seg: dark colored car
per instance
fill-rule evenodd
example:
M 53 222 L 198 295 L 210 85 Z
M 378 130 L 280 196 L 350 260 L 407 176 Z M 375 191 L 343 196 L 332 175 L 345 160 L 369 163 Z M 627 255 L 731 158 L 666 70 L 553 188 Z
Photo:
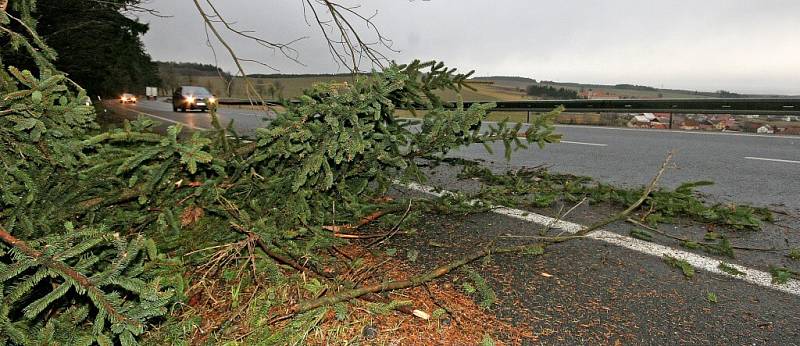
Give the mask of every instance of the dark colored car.
M 214 95 L 209 92 L 206 88 L 198 86 L 181 86 L 174 91 L 172 98 L 173 112 L 192 110 L 196 110 L 207 111 L 212 105 L 216 103 L 216 99 Z

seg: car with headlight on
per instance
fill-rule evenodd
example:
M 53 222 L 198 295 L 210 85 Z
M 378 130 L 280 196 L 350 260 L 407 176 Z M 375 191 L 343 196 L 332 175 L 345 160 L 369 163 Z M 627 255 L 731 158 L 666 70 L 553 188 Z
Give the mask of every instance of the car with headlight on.
M 136 103 L 136 99 L 135 95 L 128 93 L 123 93 L 120 98 L 120 103 L 124 103 L 122 104 L 129 103 Z
M 174 112 L 192 110 L 198 109 L 196 110 L 206 111 L 217 102 L 216 97 L 206 88 L 198 86 L 181 86 L 174 91 L 172 99 L 172 107 Z

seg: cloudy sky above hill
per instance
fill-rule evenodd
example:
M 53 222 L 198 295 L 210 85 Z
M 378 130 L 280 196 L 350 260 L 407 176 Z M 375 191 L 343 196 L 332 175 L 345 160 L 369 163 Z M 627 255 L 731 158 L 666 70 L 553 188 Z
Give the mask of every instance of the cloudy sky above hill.
M 378 11 L 374 21 L 400 52 L 387 52 L 389 57 L 399 62 L 415 59 L 437 59 L 462 69 L 476 69 L 476 75 L 514 75 L 546 80 L 609 84 L 628 83 L 659 87 L 709 91 L 722 89 L 750 93 L 800 94 L 800 0 L 671 0 L 667 1 L 611 0 L 514 1 L 510 0 L 364 0 L 359 11 L 368 15 Z M 306 24 L 301 0 L 215 0 L 216 7 L 240 29 L 252 30 L 260 36 L 275 41 L 288 41 L 305 36 L 309 37 L 295 44 L 304 66 L 287 60 L 278 54 L 232 35 L 226 35 L 242 57 L 261 59 L 285 73 L 322 73 L 343 72 L 332 60 L 318 27 Z M 149 5 L 170 18 L 142 17 L 152 27 L 143 40 L 154 59 L 214 63 L 212 51 L 207 47 L 204 25 L 191 0 L 152 0 Z M 218 65 L 230 72 L 236 68 L 217 44 Z M 266 68 L 252 64 L 247 67 L 247 73 L 271 73 Z

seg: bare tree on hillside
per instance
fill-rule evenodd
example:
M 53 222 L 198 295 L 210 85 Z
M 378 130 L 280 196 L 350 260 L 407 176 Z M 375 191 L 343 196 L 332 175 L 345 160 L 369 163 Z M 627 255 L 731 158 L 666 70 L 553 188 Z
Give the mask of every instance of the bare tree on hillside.
M 394 51 L 391 40 L 385 37 L 374 22 L 377 11 L 369 15 L 362 14 L 360 5 L 347 6 L 333 0 L 301 0 L 305 20 L 308 25 L 317 27 L 324 38 L 332 58 L 338 65 L 354 73 L 361 71 L 365 66 L 383 68 L 389 61 L 384 52 Z M 236 27 L 235 22 L 228 20 L 215 5 L 214 0 L 193 0 L 196 8 L 204 21 L 208 37 L 207 43 L 217 57 L 212 39 L 225 49 L 237 68 L 236 76 L 243 77 L 245 93 L 251 100 L 255 98 L 264 102 L 245 71 L 245 63 L 255 64 L 278 72 L 276 68 L 262 60 L 240 56 L 224 37 L 225 33 L 241 37 L 280 54 L 285 58 L 302 65 L 299 52 L 293 47 L 295 43 L 306 38 L 305 36 L 286 42 L 279 42 L 265 39 L 255 35 L 252 31 Z
M 234 77 L 232 74 L 226 73 L 220 73 L 220 76 L 223 80 L 225 84 L 225 93 L 226 97 L 231 97 L 232 93 L 232 89 L 234 81 Z

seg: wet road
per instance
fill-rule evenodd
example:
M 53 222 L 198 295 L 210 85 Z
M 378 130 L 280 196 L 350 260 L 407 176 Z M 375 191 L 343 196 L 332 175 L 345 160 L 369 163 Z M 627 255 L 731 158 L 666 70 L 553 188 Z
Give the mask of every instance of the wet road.
M 460 150 L 456 155 L 471 158 L 479 158 L 494 161 L 493 166 L 499 170 L 511 167 L 549 165 L 555 171 L 590 176 L 600 181 L 612 183 L 616 185 L 639 186 L 647 183 L 651 178 L 652 172 L 661 164 L 669 150 L 675 150 L 674 162 L 675 166 L 662 180 L 667 186 L 676 186 L 682 182 L 706 180 L 715 182 L 713 186 L 704 187 L 699 190 L 709 194 L 712 200 L 737 202 L 766 206 L 782 206 L 797 211 L 800 207 L 800 136 L 757 135 L 647 130 L 596 127 L 558 126 L 557 131 L 565 136 L 562 144 L 546 146 L 543 150 L 536 147 L 516 152 L 509 163 L 504 159 L 502 145 L 495 145 L 494 155 L 486 152 L 481 144 Z
M 786 136 L 646 130 L 602 127 L 558 126 L 557 131 L 563 134 L 563 142 L 540 149 L 535 146 L 515 153 L 509 163 L 504 160 L 502 144 L 495 145 L 495 154 L 488 154 L 481 144 L 458 150 L 452 155 L 473 159 L 486 159 L 497 170 L 525 166 L 550 165 L 554 171 L 591 176 L 597 180 L 618 185 L 639 186 L 648 182 L 654 169 L 659 166 L 669 150 L 675 150 L 674 162 L 676 167 L 661 180 L 668 186 L 675 186 L 682 182 L 703 180 L 714 181 L 714 185 L 700 188 L 713 201 L 744 203 L 800 211 L 800 136 Z M 125 109 L 145 113 L 163 122 L 179 122 L 195 129 L 211 129 L 210 119 L 205 112 L 173 113 L 169 102 L 144 100 L 134 105 L 123 105 Z M 235 129 L 244 135 L 253 134 L 253 129 L 264 124 L 265 112 L 223 106 L 218 113 L 224 127 L 232 120 Z
M 137 113 L 142 113 L 168 125 L 179 123 L 194 130 L 206 130 L 212 128 L 211 119 L 207 113 L 199 111 L 177 112 L 172 112 L 171 103 L 161 100 L 155 101 L 145 100 L 141 100 L 135 104 L 126 104 L 122 105 L 112 101 L 107 101 L 107 105 L 114 107 L 116 109 L 122 109 L 130 112 L 129 116 Z M 252 134 L 254 129 L 263 126 L 267 117 L 265 112 L 241 108 L 227 107 L 223 107 L 217 113 L 222 126 L 227 126 L 232 120 L 234 129 L 241 134 Z

